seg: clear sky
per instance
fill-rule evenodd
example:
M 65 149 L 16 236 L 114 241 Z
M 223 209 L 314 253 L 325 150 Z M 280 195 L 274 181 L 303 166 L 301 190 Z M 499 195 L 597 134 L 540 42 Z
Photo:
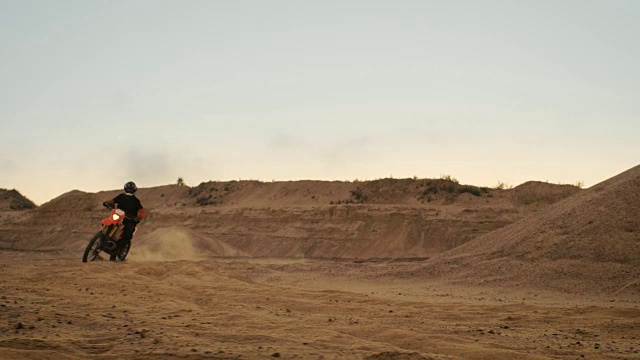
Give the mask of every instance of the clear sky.
M 570 183 L 582 180 L 588 187 L 640 163 L 640 1 L 541 1 L 316 0 L 98 1 L 0 0 L 0 188 L 15 188 L 39 204 L 73 189 L 92 191 L 119 188 L 129 179 L 144 187 L 173 183 L 181 176 L 191 186 L 207 180 L 257 179 L 262 181 L 308 179 L 340 180 L 439 176 L 447 173 L 468 184 L 492 186 L 501 181 L 515 185 L 530 180 Z

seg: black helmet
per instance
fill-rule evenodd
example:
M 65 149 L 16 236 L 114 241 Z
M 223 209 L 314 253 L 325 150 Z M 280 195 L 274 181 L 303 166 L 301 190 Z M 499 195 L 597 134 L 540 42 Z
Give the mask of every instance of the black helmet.
M 130 181 L 131 182 L 127 182 L 124 186 L 124 189 L 125 193 L 131 195 L 135 193 L 137 191 L 137 187 L 135 183 Z

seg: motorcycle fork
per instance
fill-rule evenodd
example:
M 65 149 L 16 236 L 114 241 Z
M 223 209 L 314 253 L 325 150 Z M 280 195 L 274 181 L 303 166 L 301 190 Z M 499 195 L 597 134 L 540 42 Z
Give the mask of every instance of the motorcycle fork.
M 114 239 L 117 241 L 119 241 L 122 235 L 124 228 L 124 224 L 122 223 L 118 223 L 120 224 L 116 225 L 115 230 L 113 233 L 115 235 Z
M 109 225 L 104 231 L 104 233 L 107 238 L 111 238 L 116 239 L 116 237 L 114 235 L 118 234 L 119 231 L 122 226 L 121 222 L 120 224 L 116 225 Z

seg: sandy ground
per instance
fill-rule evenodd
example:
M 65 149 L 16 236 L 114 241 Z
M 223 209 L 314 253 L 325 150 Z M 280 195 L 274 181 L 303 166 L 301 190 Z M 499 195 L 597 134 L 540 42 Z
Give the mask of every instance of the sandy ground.
M 124 263 L 101 261 L 85 264 L 80 262 L 81 253 L 70 257 L 53 252 L 0 251 L 0 359 L 274 359 L 582 359 L 640 359 L 640 300 L 599 297 L 584 298 L 548 292 L 454 287 L 422 278 L 401 278 L 385 275 L 419 266 L 418 262 L 305 260 L 229 258 L 173 261 L 149 261 L 135 255 L 134 247 L 130 260 Z

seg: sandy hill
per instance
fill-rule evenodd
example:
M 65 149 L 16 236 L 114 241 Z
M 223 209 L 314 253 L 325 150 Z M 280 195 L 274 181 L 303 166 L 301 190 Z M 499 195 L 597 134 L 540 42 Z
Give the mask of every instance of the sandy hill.
M 32 201 L 28 199 L 15 189 L 11 190 L 4 189 L 0 189 L 0 211 L 15 210 L 22 210 L 35 209 L 36 205 Z
M 544 206 L 552 204 L 578 192 L 579 190 L 576 186 L 570 185 L 553 185 L 548 183 L 536 181 L 529 181 L 518 186 L 513 189 L 513 201 L 521 205 L 528 205 L 539 204 Z
M 263 182 L 251 181 L 207 182 L 195 187 L 173 185 L 139 189 L 138 195 L 150 215 L 139 228 L 135 240 L 138 247 L 144 246 L 157 253 L 198 253 L 221 256 L 332 258 L 426 258 L 454 248 L 484 234 L 512 223 L 551 203 L 580 191 L 577 187 L 538 183 L 527 183 L 514 189 L 498 190 L 458 184 L 454 181 L 439 179 L 381 179 L 373 181 L 342 182 L 318 181 Z M 99 228 L 100 221 L 106 214 L 101 205 L 102 201 L 115 197 L 119 190 L 90 193 L 75 190 L 64 194 L 33 211 L 0 217 L 0 248 L 47 250 L 66 249 L 81 251 L 89 239 Z
M 147 209 L 164 210 L 171 208 L 194 207 L 219 208 L 231 207 L 240 208 L 272 208 L 305 207 L 350 204 L 379 205 L 473 205 L 477 207 L 521 207 L 534 208 L 538 205 L 545 206 L 581 191 L 573 185 L 559 185 L 541 182 L 528 182 L 509 190 L 499 190 L 469 185 L 462 185 L 454 181 L 438 179 L 379 179 L 381 180 L 348 182 L 340 181 L 290 181 L 270 182 L 248 181 L 206 182 L 194 187 L 171 185 L 140 189 L 137 194 Z M 112 198 L 122 191 L 116 190 L 89 193 L 73 190 L 58 197 L 42 205 L 41 211 L 58 211 L 70 208 L 88 210 L 101 209 L 101 201 Z
M 298 181 L 265 183 L 256 181 L 224 182 L 211 182 L 203 183 L 191 190 L 189 194 L 196 199 L 196 203 L 200 205 L 231 205 L 247 207 L 304 206 L 350 204 L 379 204 L 414 205 L 430 201 L 447 199 L 451 201 L 466 192 L 461 189 L 466 189 L 473 192 L 476 197 L 488 196 L 489 190 L 470 186 L 464 186 L 452 181 L 440 180 L 394 179 L 378 179 L 380 180 L 347 182 L 341 181 Z
M 640 165 L 575 195 L 560 201 L 518 222 L 489 233 L 435 258 L 419 271 L 426 274 L 439 275 L 457 283 L 470 284 L 490 283 L 501 285 L 534 287 L 575 292 L 599 292 L 606 293 L 625 292 L 640 294 L 640 201 Z

